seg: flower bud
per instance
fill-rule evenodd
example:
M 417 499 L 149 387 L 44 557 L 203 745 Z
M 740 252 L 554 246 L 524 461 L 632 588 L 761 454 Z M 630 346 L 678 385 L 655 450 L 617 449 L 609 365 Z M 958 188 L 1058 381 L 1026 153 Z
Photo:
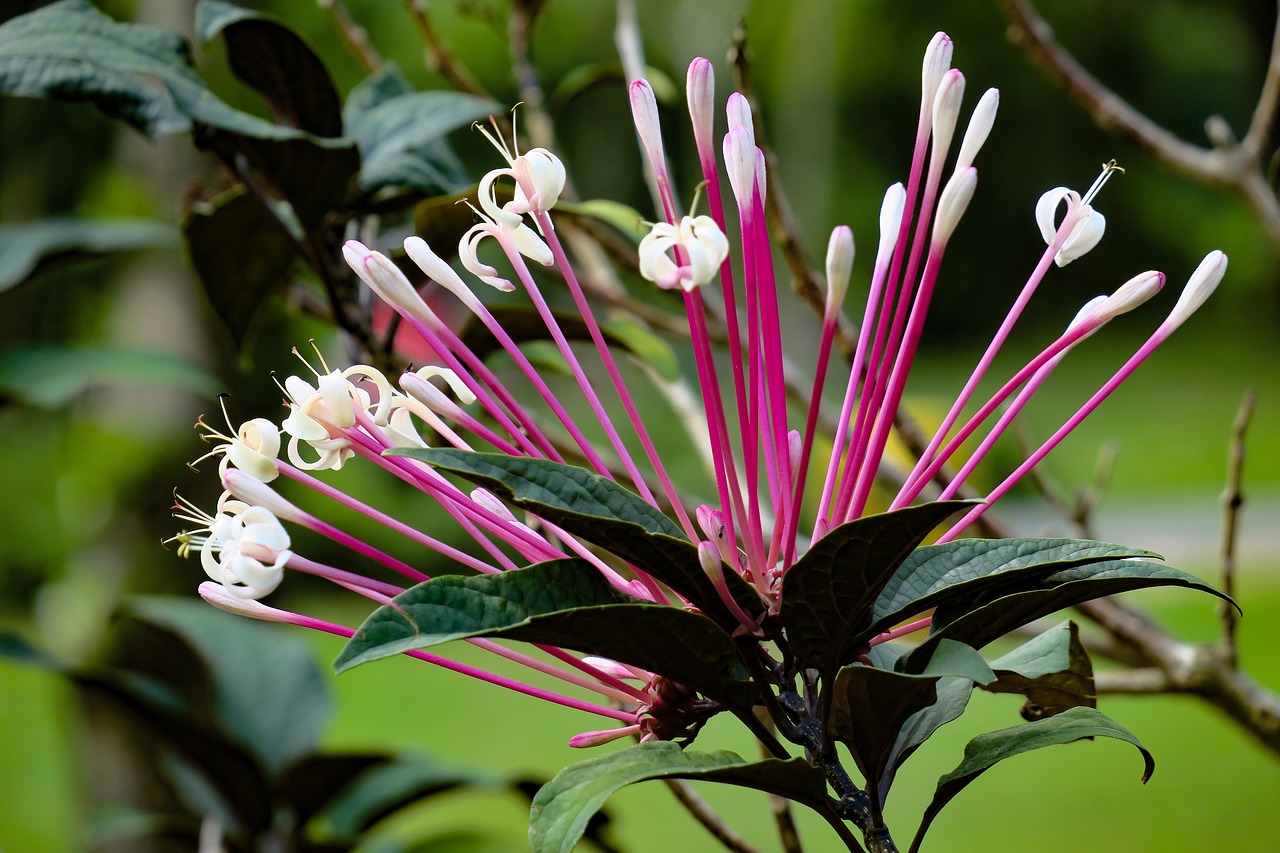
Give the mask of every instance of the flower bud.
M 465 304 L 470 305 L 475 301 L 475 296 L 455 270 L 432 250 L 425 240 L 416 236 L 406 238 L 403 245 L 406 253 L 425 274 L 455 295 Z
M 826 260 L 827 297 L 825 309 L 829 317 L 839 312 L 846 294 L 855 253 L 854 236 L 849 226 L 841 225 L 833 230 L 830 238 Z
M 754 148 L 755 144 L 753 117 L 749 101 L 745 96 L 738 92 L 734 92 L 728 98 L 726 104 L 726 111 L 729 128 L 740 127 L 745 131 L 748 140 L 747 147 Z
M 1110 319 L 1133 310 L 1143 304 L 1158 293 L 1163 288 L 1166 279 L 1163 273 L 1156 271 L 1148 271 L 1135 276 L 1123 284 L 1107 298 L 1106 303 L 1101 310 L 1106 320 Z
M 999 102 L 999 91 L 991 87 L 984 94 L 974 109 L 962 141 L 956 167 L 957 169 L 966 168 L 973 165 L 976 156 L 988 137 L 995 120 Z
M 1193 273 L 1173 309 L 1163 325 L 1170 330 L 1175 329 L 1185 322 L 1195 311 L 1199 309 L 1218 286 L 1225 274 L 1228 262 L 1227 256 L 1219 250 L 1214 250 L 1207 255 Z
M 666 172 L 666 162 L 656 101 L 653 90 L 647 80 L 637 79 L 630 84 L 629 95 L 634 124 L 639 138 L 654 172 L 660 174 Z
M 943 32 L 937 32 L 930 42 L 925 52 L 922 70 L 922 102 L 926 105 L 932 105 L 944 74 L 950 69 L 953 50 L 952 40 Z
M 755 155 L 756 151 L 752 135 L 743 125 L 732 125 L 723 142 L 723 157 L 729 181 L 739 208 L 744 211 L 750 211 L 756 171 Z
M 937 215 L 932 236 L 934 244 L 943 245 L 949 240 L 965 211 L 976 189 L 977 172 L 972 166 L 954 173 L 941 193 L 937 209 Z
M 879 242 L 877 254 L 877 263 L 886 262 L 896 245 L 900 232 L 905 206 L 905 187 L 899 182 L 890 186 L 885 193 L 879 217 Z
M 933 157 L 944 157 L 952 141 L 957 123 L 965 85 L 965 78 L 959 70 L 951 69 L 944 74 L 933 104 L 932 117 L 933 141 Z
M 221 474 L 222 485 L 232 497 L 252 507 L 260 507 L 269 511 L 278 518 L 298 524 L 307 524 L 310 517 L 298 507 L 285 499 L 269 486 L 241 471 L 231 468 Z
M 686 92 L 688 107 L 696 143 L 700 152 L 711 151 L 714 120 L 714 73 L 712 64 L 706 59 L 699 57 L 690 64 L 687 75 Z

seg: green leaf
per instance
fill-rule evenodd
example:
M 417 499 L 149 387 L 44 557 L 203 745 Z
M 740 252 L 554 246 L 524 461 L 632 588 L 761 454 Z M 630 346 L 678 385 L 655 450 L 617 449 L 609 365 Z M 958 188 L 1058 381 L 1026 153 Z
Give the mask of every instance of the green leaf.
M 600 328 L 608 340 L 618 342 L 641 363 L 651 368 L 662 378 L 670 382 L 678 380 L 681 374 L 679 362 L 673 349 L 667 341 L 653 332 L 647 324 L 637 318 L 621 316 L 604 321 Z
M 314 748 L 330 710 L 329 692 L 308 645 L 291 634 L 252 624 L 189 599 L 147 598 L 130 601 L 130 610 L 149 623 L 179 635 L 199 654 L 212 676 L 216 714 L 224 729 L 251 750 L 273 774 Z
M 546 460 L 515 457 L 494 453 L 472 453 L 449 449 L 395 449 L 387 454 L 409 456 L 482 486 L 506 500 L 631 563 L 675 589 L 722 626 L 739 627 L 736 618 L 730 613 L 701 567 L 696 546 L 684 538 L 679 528 L 656 508 L 618 484 L 587 470 Z M 725 572 L 729 591 L 748 614 L 760 613 L 763 606 L 755 592 L 735 573 Z
M 223 323 L 236 347 L 242 349 L 248 341 L 266 302 L 289 283 L 288 274 L 297 254 L 298 246 L 276 216 L 243 187 L 236 187 L 210 202 L 194 205 L 182 225 L 190 258 L 212 307 Z
M 1148 562 L 1128 560 L 1112 560 L 1068 569 L 1030 580 L 1026 587 L 982 604 L 973 609 L 940 607 L 934 614 L 931 635 L 913 651 L 903 663 L 904 671 L 918 672 L 931 656 L 935 645 L 944 638 L 957 640 L 979 649 L 1012 630 L 1058 611 L 1090 600 L 1133 590 L 1162 586 L 1177 586 L 1200 590 L 1230 601 L 1231 600 L 1194 576 L 1173 568 Z
M 427 797 L 461 788 L 498 789 L 503 786 L 500 780 L 469 770 L 439 765 L 416 756 L 404 755 L 366 770 L 349 785 L 334 792 L 335 796 L 317 815 L 322 837 L 329 839 L 359 840 L 370 827 L 402 808 Z
M 582 835 L 590 818 L 614 792 L 628 784 L 658 778 L 696 779 L 748 787 L 776 794 L 817 809 L 825 802 L 826 784 L 822 773 L 801 758 L 750 762 L 729 751 L 694 752 L 682 750 L 672 742 L 653 742 L 593 757 L 565 768 L 537 793 L 531 809 L 530 822 L 530 840 L 534 853 L 570 853 Z
M 1024 719 L 1033 720 L 1055 715 L 1076 706 L 1096 707 L 1096 691 L 1090 657 L 1079 638 L 1077 624 L 1068 620 L 1046 631 L 991 663 L 998 676 L 995 682 L 983 685 L 985 690 L 995 693 L 1019 693 L 1028 699 L 1021 712 Z
M 323 63 L 304 41 L 284 24 L 269 16 L 219 0 L 203 0 L 196 9 L 196 28 L 201 42 L 209 42 L 221 34 L 225 41 L 229 66 L 237 77 L 261 93 L 266 99 L 276 121 L 324 137 L 342 136 L 342 117 L 339 97 L 331 78 Z
M 0 92 L 12 95 L 72 101 L 91 101 L 107 115 L 124 121 L 152 138 L 189 130 L 192 122 L 165 87 L 153 85 L 152 80 L 182 79 L 189 85 L 199 85 L 192 70 L 189 46 L 179 35 L 140 25 L 118 24 L 84 0 L 63 0 L 0 24 Z
M 945 677 L 959 677 L 971 682 L 988 683 L 997 678 L 976 651 L 960 643 L 942 643 L 923 675 L 908 675 L 864 665 L 852 665 L 841 668 L 835 678 L 828 726 L 830 735 L 845 743 L 867 782 L 874 812 L 878 815 L 891 780 L 885 777 L 895 769 L 893 761 L 898 755 L 903 731 L 911 719 L 938 702 L 937 684 Z
M 974 681 L 959 677 L 946 677 L 938 681 L 936 687 L 937 699 L 935 703 L 912 714 L 903 725 L 888 757 L 877 790 L 880 804 L 884 804 L 899 767 L 930 737 L 942 726 L 958 718 L 964 711 L 974 688 Z
M 213 396 L 218 390 L 218 381 L 199 367 L 169 352 L 110 346 L 92 346 L 33 345 L 10 350 L 0 355 L 0 395 L 10 396 L 32 406 L 54 410 L 66 406 L 90 388 L 105 385 L 162 385 L 190 391 L 203 397 Z
M 340 795 L 342 791 L 365 772 L 395 760 L 390 754 L 307 754 L 285 768 L 278 784 L 281 797 L 287 801 L 290 813 L 297 826 L 304 827 L 315 814 Z
M 334 663 L 339 673 L 365 662 L 468 637 L 500 637 L 567 648 L 636 665 L 692 687 L 712 698 L 732 701 L 739 668 L 732 639 L 706 617 L 671 606 L 642 604 L 611 586 L 595 567 L 579 559 L 549 561 L 515 571 L 475 576 L 443 576 L 421 583 L 396 597 L 393 604 L 379 608 L 365 620 Z
M 1154 770 L 1154 759 L 1133 734 L 1100 712 L 1087 707 L 1076 707 L 1055 716 L 978 736 L 966 745 L 964 758 L 957 768 L 940 778 L 933 799 L 926 810 L 910 850 L 917 851 L 930 824 L 943 807 L 972 781 L 999 761 L 1037 749 L 1093 737 L 1107 737 L 1130 743 L 1141 752 L 1144 762 L 1142 781 L 1146 782 Z
M 548 100 L 553 114 L 559 114 L 571 101 L 587 91 L 600 86 L 613 85 L 625 86 L 629 81 L 621 62 L 614 60 L 576 66 L 565 73 L 560 79 Z M 677 103 L 682 91 L 663 70 L 646 65 L 641 75 L 650 83 L 658 103 L 669 105 Z
M 971 597 L 997 587 L 1078 565 L 1120 558 L 1159 557 L 1153 552 L 1089 540 L 1038 538 L 1013 538 L 1009 539 L 963 539 L 939 545 L 921 546 L 906 559 L 886 584 L 873 609 L 875 623 L 870 630 L 878 633 L 944 602 Z
M 362 82 L 349 96 L 344 112 L 348 133 L 356 139 L 363 160 L 358 181 L 361 190 L 368 193 L 395 188 L 406 188 L 429 195 L 458 191 L 469 183 L 465 170 L 445 141 L 447 134 L 491 113 L 498 107 L 494 102 L 463 93 L 448 91 L 412 92 L 395 67 L 388 67 Z
M 46 263 L 68 257 L 95 256 L 116 252 L 171 246 L 175 244 L 176 233 L 170 224 L 144 219 L 103 219 L 51 218 L 20 223 L 0 225 L 0 292 L 24 282 Z
M 865 640 L 866 627 L 870 624 L 872 608 L 886 581 L 929 533 L 945 519 L 973 502 L 948 501 L 920 505 L 884 514 L 865 517 L 833 529 L 790 567 L 784 576 L 781 595 L 780 618 L 792 650 L 804 664 L 828 673 L 851 661 Z
M 646 218 L 634 208 L 619 202 L 605 199 L 593 199 L 581 202 L 559 201 L 556 206 L 556 212 L 598 220 L 610 226 L 629 239 L 633 244 L 638 245 L 642 238 L 648 234 L 651 228 L 645 226 Z

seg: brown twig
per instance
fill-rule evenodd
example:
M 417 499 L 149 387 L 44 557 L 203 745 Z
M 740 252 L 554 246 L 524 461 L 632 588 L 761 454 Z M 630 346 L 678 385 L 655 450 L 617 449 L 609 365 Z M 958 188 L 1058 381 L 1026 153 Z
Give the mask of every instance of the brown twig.
M 1202 183 L 1234 192 L 1251 207 L 1273 243 L 1280 247 L 1280 203 L 1266 175 L 1268 151 L 1274 141 L 1277 108 L 1280 103 L 1280 17 L 1279 13 L 1266 77 L 1245 139 L 1238 142 L 1220 137 L 1212 149 L 1189 143 L 1148 118 L 1095 77 L 1055 40 L 1052 29 L 1027 0 L 999 0 L 1009 24 L 1008 37 L 1089 113 L 1096 125 L 1130 141 L 1162 163 Z
M 1228 454 L 1227 484 L 1222 497 L 1224 512 L 1221 546 L 1222 591 L 1234 599 L 1237 543 L 1240 513 L 1244 502 L 1243 489 L 1243 471 L 1246 454 L 1245 439 L 1256 400 L 1256 393 L 1249 389 L 1244 395 L 1233 424 Z M 1223 626 L 1222 645 L 1226 661 L 1233 669 L 1238 665 L 1238 652 L 1236 641 L 1238 614 L 1235 608 L 1224 601 L 1221 608 L 1221 618 Z
M 703 800 L 698 796 L 686 782 L 676 779 L 666 779 L 665 782 L 677 799 L 696 820 L 702 825 L 728 850 L 738 853 L 760 853 L 760 851 L 740 836 Z
M 317 0 L 318 5 L 329 11 L 343 41 L 360 62 L 367 72 L 374 73 L 382 67 L 383 61 L 368 39 L 367 31 L 353 20 L 341 0 Z
M 428 69 L 441 75 L 457 90 L 488 98 L 490 94 L 457 58 L 437 31 L 424 2 L 420 0 L 405 0 L 405 4 L 424 43 L 424 63 Z

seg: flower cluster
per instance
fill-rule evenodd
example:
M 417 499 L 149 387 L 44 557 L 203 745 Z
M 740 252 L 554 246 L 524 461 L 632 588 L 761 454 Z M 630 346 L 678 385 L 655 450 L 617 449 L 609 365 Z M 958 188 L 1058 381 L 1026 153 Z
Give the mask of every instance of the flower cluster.
M 700 393 L 696 403 L 712 501 L 693 505 L 668 473 L 627 379 L 559 238 L 551 215 L 565 184 L 565 169 L 553 153 L 537 148 L 522 153 L 485 131 L 507 163 L 479 182 L 477 221 L 457 246 L 462 268 L 489 287 L 526 294 L 571 373 L 582 400 L 567 403 L 457 271 L 419 237 L 406 239 L 403 250 L 424 274 L 454 295 L 494 337 L 527 387 L 503 380 L 420 296 L 415 285 L 390 258 L 353 241 L 343 249 L 347 263 L 439 355 L 440 363 L 390 379 L 366 365 L 290 377 L 282 383 L 290 411 L 279 427 L 259 417 L 223 434 L 208 428 L 226 493 L 212 516 L 184 504 L 179 515 L 199 528 L 179 535 L 184 549 L 197 550 L 210 580 L 200 591 L 212 604 L 257 618 L 289 622 L 349 636 L 353 630 L 257 602 L 277 587 L 286 569 L 317 575 L 382 605 L 426 574 L 288 502 L 271 484 L 283 479 L 313 489 L 474 572 L 492 574 L 569 556 L 589 562 L 619 592 L 640 602 L 689 606 L 664 584 L 541 517 L 519 517 L 490 490 L 464 490 L 427 463 L 388 451 L 432 445 L 561 462 L 572 459 L 671 515 L 698 552 L 703 569 L 747 636 L 761 625 L 727 589 L 730 572 L 747 582 L 761 601 L 753 613 L 776 614 L 781 583 L 789 567 L 829 531 L 868 513 L 947 247 L 979 183 L 974 161 L 993 125 L 999 98 L 994 89 L 981 96 L 951 160 L 964 88 L 964 75 L 950 68 L 951 41 L 940 33 L 926 51 L 920 116 L 907 181 L 890 186 L 881 205 L 879 238 L 829 456 L 816 441 L 828 365 L 853 267 L 854 236 L 844 225 L 833 230 L 826 259 L 827 295 L 815 376 L 805 411 L 790 403 L 797 389 L 786 374 L 772 243 L 764 214 L 768 181 L 747 98 L 731 94 L 719 164 L 713 138 L 714 98 L 711 64 L 700 58 L 689 67 L 687 99 L 710 209 L 707 215 L 683 216 L 664 154 L 654 93 L 643 79 L 629 88 L 633 112 L 662 203 L 661 217 L 638 247 L 641 276 L 683 300 Z M 960 417 L 1049 268 L 1079 259 L 1102 239 L 1106 220 L 1093 207 L 1098 190 L 1116 168 L 1112 162 L 1084 196 L 1062 187 L 1044 193 L 1034 213 L 1047 247 L 955 403 L 888 505 L 955 496 L 989 449 L 1071 348 L 1162 289 L 1164 274 L 1146 271 L 1083 306 L 1070 326 L 961 423 Z M 619 727 L 577 736 L 571 743 L 583 747 L 626 735 L 667 740 L 697 727 L 711 706 L 685 686 L 632 666 L 541 645 L 536 657 L 477 637 L 472 643 L 600 697 L 592 702 L 499 676 L 416 649 L 409 654 L 481 679 L 621 722 Z M 317 475 L 358 459 L 413 486 L 435 502 L 475 541 L 474 553 L 453 547 L 333 487 Z M 1059 443 L 1207 298 L 1225 273 L 1226 257 L 1213 251 L 1195 271 L 1174 311 L 1108 382 L 942 538 L 955 538 Z M 317 562 L 291 549 L 282 521 L 318 532 L 401 576 L 395 583 Z M 557 270 L 595 347 L 588 366 L 545 297 L 528 261 Z M 945 471 L 962 442 L 986 427 L 981 443 L 956 471 Z M 717 358 L 709 326 L 711 315 L 722 317 L 728 352 Z M 502 271 L 479 255 L 490 237 L 506 263 Z M 731 220 L 720 198 L 722 175 L 728 178 L 735 214 Z M 927 626 L 927 619 L 888 631 L 875 644 Z M 804 501 L 810 476 L 823 483 L 816 507 Z M 499 205 L 498 181 L 514 182 L 513 200 Z M 730 260 L 731 223 L 736 225 L 738 253 Z

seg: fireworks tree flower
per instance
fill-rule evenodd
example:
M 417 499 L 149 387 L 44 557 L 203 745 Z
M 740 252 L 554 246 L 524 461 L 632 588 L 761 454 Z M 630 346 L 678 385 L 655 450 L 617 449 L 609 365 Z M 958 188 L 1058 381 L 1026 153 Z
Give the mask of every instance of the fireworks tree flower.
M 965 77 L 951 66 L 952 41 L 940 33 L 925 51 L 919 119 L 906 177 L 884 193 L 868 274 L 857 271 L 853 231 L 841 225 L 830 234 L 818 362 L 811 385 L 797 386 L 786 361 L 773 242 L 765 212 L 769 180 L 748 99 L 733 93 L 725 104 L 728 131 L 716 146 L 714 81 L 709 61 L 692 62 L 687 91 L 707 213 L 686 213 L 666 160 L 653 92 L 643 79 L 630 85 L 630 100 L 661 208 L 638 247 L 638 286 L 663 288 L 682 304 L 695 383 L 671 389 L 672 409 L 658 412 L 632 390 L 649 375 L 623 363 L 558 233 L 555 212 L 567 174 L 556 154 L 484 131 L 504 162 L 480 181 L 473 226 L 456 247 L 461 267 L 481 283 L 520 296 L 536 314 L 569 379 L 552 383 L 482 297 L 444 258 L 452 254 L 413 236 L 403 244 L 407 257 L 474 315 L 499 352 L 478 351 L 427 303 L 402 267 L 374 248 L 350 241 L 343 254 L 351 267 L 440 361 L 393 378 L 367 365 L 317 369 L 283 380 L 288 412 L 279 425 L 257 418 L 224 434 L 206 427 L 226 494 L 213 515 L 182 503 L 182 550 L 198 553 L 209 578 L 200 593 L 211 604 L 249 617 L 299 625 L 348 637 L 338 670 L 400 653 L 592 716 L 594 725 L 569 741 L 578 749 L 631 740 L 562 771 L 534 801 L 530 836 L 536 851 L 569 851 L 602 798 L 590 793 L 653 777 L 694 778 L 765 789 L 816 810 L 849 849 L 896 850 L 882 808 L 899 766 L 937 729 L 960 714 L 974 688 L 1027 694 L 1026 722 L 976 738 L 925 809 L 915 845 L 939 810 L 970 781 L 1001 758 L 1052 743 L 1107 736 L 1137 745 L 1149 775 L 1152 760 L 1133 735 L 1097 710 L 1089 666 L 1073 625 L 1066 622 L 992 662 L 977 650 L 1023 625 L 1091 598 L 1161 584 L 1213 590 L 1144 550 L 1083 540 L 961 538 L 978 519 L 1129 376 L 1206 298 L 1226 272 L 1226 256 L 1212 251 L 1196 271 L 1173 313 L 1110 379 L 995 489 L 972 497 L 968 477 L 1072 349 L 1161 290 L 1165 275 L 1146 271 L 1084 306 L 1070 326 L 980 405 L 972 398 L 1050 268 L 1079 260 L 1104 237 L 1097 192 L 1118 167 L 1110 163 L 1087 193 L 1050 189 L 1033 208 L 1046 248 L 965 385 L 911 470 L 897 470 L 885 459 L 951 240 L 963 237 L 966 211 L 979 186 L 980 149 L 995 121 L 999 95 L 984 93 L 961 133 Z M 374 466 L 439 506 L 472 543 L 459 548 L 339 489 L 343 467 Z M 291 570 L 319 576 L 370 602 L 372 613 L 361 626 L 338 625 L 261 603 Z M 309 489 L 438 554 L 451 573 L 435 577 L 290 502 L 289 490 Z M 723 713 L 740 720 L 771 758 L 751 759 L 692 747 L 706 721 Z M 825 387 L 834 343 L 849 295 L 858 293 L 857 337 L 841 388 Z M 526 668 L 527 680 L 501 676 L 436 652 L 448 641 L 464 641 Z M 286 526 L 304 527 L 350 550 L 360 570 L 320 563 L 292 544 Z M 692 468 L 660 448 L 680 422 L 690 426 L 704 469 Z M 951 466 L 960 445 L 973 436 L 979 448 Z M 1077 685 L 1044 698 L 1049 681 Z M 819 436 L 824 409 L 833 434 Z

